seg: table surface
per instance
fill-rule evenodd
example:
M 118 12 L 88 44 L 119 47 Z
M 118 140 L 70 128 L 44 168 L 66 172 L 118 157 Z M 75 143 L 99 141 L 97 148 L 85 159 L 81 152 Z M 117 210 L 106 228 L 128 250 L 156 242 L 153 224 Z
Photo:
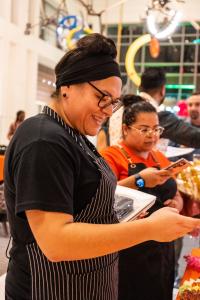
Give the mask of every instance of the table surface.
M 3 174 L 4 160 L 4 155 L 0 155 L 0 181 L 4 180 L 3 179 Z
M 165 154 L 168 158 L 177 157 L 175 156 L 180 156 L 191 153 L 194 149 L 194 148 L 177 147 L 176 147 L 168 146 L 167 148 L 167 152 L 166 150 Z
M 186 267 L 186 269 L 180 284 L 181 286 L 185 280 L 189 280 L 190 278 L 195 279 L 199 278 L 200 276 L 200 272 L 198 272 L 188 267 Z M 194 248 L 193 250 L 192 248 L 192 253 L 190 253 L 194 256 L 196 256 L 200 257 L 200 248 Z M 178 294 L 176 300 L 180 300 L 180 298 Z

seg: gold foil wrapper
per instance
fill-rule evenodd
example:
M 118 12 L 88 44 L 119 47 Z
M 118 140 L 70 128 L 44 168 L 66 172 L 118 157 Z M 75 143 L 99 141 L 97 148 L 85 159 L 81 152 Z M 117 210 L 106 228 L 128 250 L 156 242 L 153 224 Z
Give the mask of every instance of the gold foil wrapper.
M 192 165 L 184 170 L 178 175 L 177 180 L 178 189 L 182 192 L 190 196 L 194 199 L 193 200 L 200 202 L 200 163 L 192 163 Z

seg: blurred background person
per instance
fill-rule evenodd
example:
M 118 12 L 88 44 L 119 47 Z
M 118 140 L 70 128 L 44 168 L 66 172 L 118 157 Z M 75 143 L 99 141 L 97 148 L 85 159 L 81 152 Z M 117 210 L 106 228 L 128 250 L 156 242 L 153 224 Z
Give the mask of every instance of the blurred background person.
M 186 102 L 191 125 L 196 126 L 194 127 L 200 128 L 200 92 L 195 92 L 188 98 Z
M 16 114 L 16 118 L 14 122 L 12 123 L 11 124 L 9 128 L 9 130 L 7 136 L 8 140 L 12 140 L 11 139 L 19 125 L 24 121 L 25 117 L 25 112 L 22 110 L 18 111 Z
M 160 111 L 159 107 L 163 102 L 165 98 L 166 89 L 165 91 L 166 77 L 165 72 L 159 67 L 150 67 L 145 70 L 141 76 L 140 95 L 144 99 L 149 102 L 158 110 L 159 122 L 160 126 L 164 127 L 164 131 L 161 137 L 172 141 L 179 144 L 187 146 L 187 147 L 200 148 L 200 132 L 199 128 L 192 126 L 187 122 L 182 119 L 178 118 L 175 114 L 169 111 Z
M 200 92 L 195 92 L 186 100 L 189 117 L 189 121 L 191 125 L 199 129 L 200 129 Z M 193 160 L 193 155 L 196 154 L 200 154 L 200 145 L 197 149 L 196 147 L 195 150 L 190 154 L 183 156 L 187 159 L 191 161 Z

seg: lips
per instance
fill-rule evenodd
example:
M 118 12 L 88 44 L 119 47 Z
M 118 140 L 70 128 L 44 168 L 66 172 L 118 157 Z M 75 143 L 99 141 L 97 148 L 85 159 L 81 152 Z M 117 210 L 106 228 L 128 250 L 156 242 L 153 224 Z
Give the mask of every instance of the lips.
M 153 141 L 151 142 L 145 142 L 144 144 L 148 146 L 154 145 L 156 143 Z
M 105 120 L 105 118 L 101 118 L 96 116 L 93 116 L 93 118 L 99 127 L 100 126 L 101 126 Z

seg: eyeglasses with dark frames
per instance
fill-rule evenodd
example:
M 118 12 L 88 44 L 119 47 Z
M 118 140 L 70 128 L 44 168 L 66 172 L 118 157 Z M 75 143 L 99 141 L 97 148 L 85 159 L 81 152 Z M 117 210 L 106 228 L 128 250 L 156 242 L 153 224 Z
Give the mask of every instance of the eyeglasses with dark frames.
M 102 95 L 102 96 L 99 101 L 98 104 L 99 107 L 103 109 L 107 108 L 108 106 L 112 105 L 112 107 L 113 113 L 117 111 L 122 105 L 123 104 L 121 100 L 121 98 L 119 98 L 113 99 L 112 96 L 109 95 L 105 93 L 98 88 L 93 84 L 90 82 L 87 83 L 91 86 Z
M 130 126 L 128 127 L 136 130 L 139 132 L 140 132 L 141 135 L 147 136 L 152 135 L 150 134 L 156 135 L 158 136 L 162 134 L 164 130 L 164 128 L 160 126 L 155 127 L 154 129 L 146 127 L 142 128 L 139 129 L 133 126 Z

